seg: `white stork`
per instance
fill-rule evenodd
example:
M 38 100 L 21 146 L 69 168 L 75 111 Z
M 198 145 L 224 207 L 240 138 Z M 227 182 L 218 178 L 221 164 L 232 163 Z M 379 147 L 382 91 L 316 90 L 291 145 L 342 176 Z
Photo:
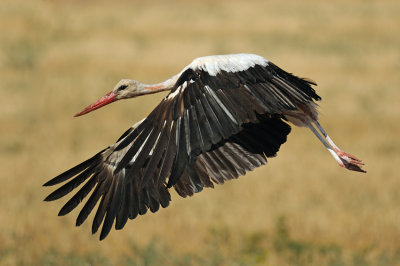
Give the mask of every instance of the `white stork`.
M 74 116 L 80 116 L 115 101 L 168 90 L 171 91 L 149 115 L 126 131 L 116 143 L 101 151 L 89 159 L 48 181 L 44 186 L 52 186 L 68 181 L 44 199 L 50 201 L 61 198 L 86 181 L 86 182 L 62 208 L 59 213 L 60 217 L 70 212 L 91 192 L 90 196 L 79 213 L 76 222 L 77 227 L 84 222 L 97 203 L 101 199 L 92 224 L 93 235 L 103 223 L 100 240 L 104 239 L 110 231 L 115 220 L 115 228 L 118 230 L 123 228 L 127 220 L 146 213 L 149 208 L 151 212 L 156 212 L 160 206 L 167 207 L 171 199 L 168 188 L 173 187 L 182 198 L 201 191 L 205 187 L 211 187 L 237 177 L 266 163 L 266 157 L 274 157 L 285 140 L 291 129 L 287 121 L 297 126 L 309 127 L 342 167 L 353 171 L 366 172 L 360 167 L 364 164 L 356 157 L 342 151 L 337 147 L 318 122 L 317 101 L 321 99 L 310 85 L 317 85 L 312 81 L 289 74 L 264 58 L 253 54 L 233 54 L 202 57 L 196 59 L 178 74 L 160 84 L 146 85 L 134 80 L 122 79 L 113 90 Z

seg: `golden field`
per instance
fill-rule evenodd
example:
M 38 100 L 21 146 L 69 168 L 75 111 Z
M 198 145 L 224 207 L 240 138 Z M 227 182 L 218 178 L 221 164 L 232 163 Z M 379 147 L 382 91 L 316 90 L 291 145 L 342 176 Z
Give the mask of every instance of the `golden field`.
M 0 12 L 0 265 L 400 265 L 400 139 L 400 1 L 316 1 L 115 1 L 38 1 L 4 0 Z M 53 189 L 41 187 L 46 181 L 82 161 L 115 141 L 130 125 L 146 116 L 166 94 L 153 95 L 116 103 L 81 118 L 72 118 L 74 114 L 110 90 L 121 78 L 134 78 L 146 83 L 158 83 L 177 73 L 195 57 L 206 55 L 238 52 L 257 53 L 296 75 L 312 78 L 320 85 L 316 89 L 323 99 L 320 105 L 321 123 L 339 146 L 362 159 L 366 164 L 367 174 L 347 171 L 339 167 L 319 141 L 309 130 L 294 128 L 277 157 L 270 160 L 268 164 L 234 181 L 204 191 L 188 199 L 182 199 L 174 192 L 170 207 L 128 222 L 122 231 L 114 231 L 103 241 L 98 241 L 98 235 L 91 236 L 91 219 L 79 228 L 74 227 L 77 210 L 64 217 L 56 217 L 65 200 L 49 203 L 42 201 Z

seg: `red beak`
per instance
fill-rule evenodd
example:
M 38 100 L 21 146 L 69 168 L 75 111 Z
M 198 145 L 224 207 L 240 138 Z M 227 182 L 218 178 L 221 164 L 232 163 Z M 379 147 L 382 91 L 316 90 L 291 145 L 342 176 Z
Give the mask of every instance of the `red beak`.
M 116 98 L 116 94 L 111 91 L 104 96 L 102 97 L 94 103 L 90 105 L 84 109 L 80 112 L 74 115 L 74 117 L 80 116 L 88 113 L 106 105 L 113 102 L 117 100 Z

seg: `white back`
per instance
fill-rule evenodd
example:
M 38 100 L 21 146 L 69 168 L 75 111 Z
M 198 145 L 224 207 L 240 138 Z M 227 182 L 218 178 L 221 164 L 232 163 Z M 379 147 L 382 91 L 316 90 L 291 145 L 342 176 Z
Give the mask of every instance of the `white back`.
M 222 70 L 228 72 L 233 72 L 244 71 L 256 65 L 266 66 L 268 64 L 268 60 L 258 55 L 242 53 L 240 54 L 216 55 L 201 57 L 194 59 L 183 71 L 189 68 L 194 70 L 199 69 L 208 72 L 211 76 L 215 76 Z

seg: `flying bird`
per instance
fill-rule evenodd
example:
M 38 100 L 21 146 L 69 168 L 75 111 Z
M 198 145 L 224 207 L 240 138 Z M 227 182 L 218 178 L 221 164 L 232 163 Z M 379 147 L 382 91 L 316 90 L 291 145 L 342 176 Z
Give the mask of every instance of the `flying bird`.
M 201 191 L 205 187 L 210 187 L 238 177 L 255 168 L 267 163 L 267 158 L 276 156 L 281 145 L 285 143 L 291 128 L 289 122 L 297 126 L 309 128 L 328 150 L 339 165 L 349 170 L 365 172 L 362 168 L 362 161 L 338 148 L 319 123 L 316 101 L 321 99 L 312 87 L 317 84 L 311 80 L 294 76 L 262 57 L 254 54 L 232 54 L 201 57 L 194 60 L 178 74 L 159 84 L 147 85 L 131 79 L 122 79 L 113 90 L 74 116 L 81 116 L 115 101 L 163 91 L 170 91 L 154 110 L 145 118 L 131 127 L 112 145 L 99 152 L 89 159 L 48 181 L 44 186 L 63 185 L 46 197 L 45 201 L 56 200 L 68 194 L 82 185 L 60 210 L 59 215 L 65 215 L 73 210 L 90 194 L 77 217 L 76 226 L 81 225 L 100 200 L 92 225 L 92 234 L 96 233 L 101 226 L 100 241 L 107 236 L 115 221 L 115 229 L 122 229 L 128 220 L 144 214 L 149 210 L 155 212 L 168 206 L 171 199 L 169 189 L 173 187 L 180 196 L 185 197 Z

